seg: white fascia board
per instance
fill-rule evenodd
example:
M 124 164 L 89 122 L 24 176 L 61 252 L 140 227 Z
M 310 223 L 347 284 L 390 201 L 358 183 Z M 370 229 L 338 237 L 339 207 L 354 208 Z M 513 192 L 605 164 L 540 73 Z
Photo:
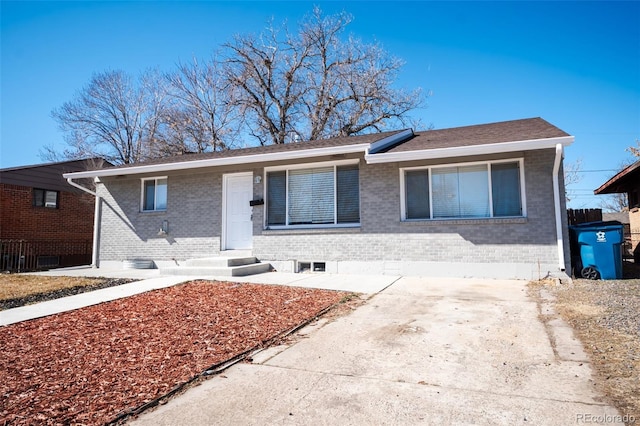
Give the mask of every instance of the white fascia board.
M 228 157 L 170 163 L 134 166 L 126 168 L 112 169 L 67 173 L 62 175 L 66 178 L 76 179 L 92 177 L 119 176 L 148 173 L 162 173 L 170 171 L 244 164 L 293 160 L 331 155 L 355 153 L 366 153 L 370 143 L 310 149 L 305 149 L 294 151 L 248 155 L 244 156 Z
M 566 147 L 572 144 L 574 140 L 574 136 L 563 136 L 565 137 L 550 138 L 529 140 L 470 146 L 465 146 L 445 148 L 418 150 L 393 153 L 369 154 L 365 155 L 365 161 L 370 164 L 432 159 L 449 158 L 467 156 L 471 156 L 533 150 L 542 149 L 555 149 L 556 145 L 560 144 Z

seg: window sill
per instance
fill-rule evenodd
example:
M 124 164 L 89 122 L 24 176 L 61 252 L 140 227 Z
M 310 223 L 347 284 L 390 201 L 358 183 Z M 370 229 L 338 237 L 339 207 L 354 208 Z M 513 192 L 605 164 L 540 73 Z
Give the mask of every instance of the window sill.
M 268 228 L 263 229 L 262 234 L 265 235 L 281 235 L 304 234 L 318 234 L 341 233 L 359 233 L 361 230 L 360 224 L 355 225 L 341 226 L 330 226 L 322 227 L 318 226 L 314 227 L 290 227 Z
M 162 215 L 167 213 L 167 211 L 165 210 L 151 210 L 147 211 L 140 211 L 139 214 L 146 215 Z
M 482 225 L 505 224 L 523 224 L 527 223 L 527 217 L 510 217 L 508 218 L 481 218 L 447 219 L 418 219 L 402 220 L 401 223 L 410 226 L 426 225 L 430 226 L 451 225 Z

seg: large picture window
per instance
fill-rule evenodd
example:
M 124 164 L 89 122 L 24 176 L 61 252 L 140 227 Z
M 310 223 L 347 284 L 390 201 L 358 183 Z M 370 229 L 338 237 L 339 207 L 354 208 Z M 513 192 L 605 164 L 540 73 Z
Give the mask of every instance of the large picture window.
M 412 169 L 406 169 L 402 171 L 404 185 L 403 220 L 462 218 L 510 217 L 523 216 L 523 192 L 521 178 L 521 160 L 510 161 Z
M 357 164 L 321 165 L 309 168 L 297 168 L 268 171 L 266 175 L 267 185 L 266 222 L 268 227 L 291 226 L 307 227 L 358 224 L 360 220 L 359 208 L 359 178 L 358 163 Z
M 162 211 L 166 210 L 167 204 L 167 177 L 158 178 L 142 179 L 142 211 Z

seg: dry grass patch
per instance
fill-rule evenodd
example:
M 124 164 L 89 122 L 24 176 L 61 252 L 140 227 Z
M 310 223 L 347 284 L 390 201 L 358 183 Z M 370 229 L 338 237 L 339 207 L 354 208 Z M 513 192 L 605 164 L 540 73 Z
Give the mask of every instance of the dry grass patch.
M 640 421 L 640 279 L 631 280 L 603 281 L 576 280 L 571 285 L 557 285 L 547 282 L 543 286 L 555 296 L 555 308 L 559 315 L 573 328 L 590 357 L 592 366 L 595 370 L 596 386 L 605 394 L 624 416 Z
M 107 278 L 57 277 L 38 275 L 0 274 L 0 310 L 10 309 L 31 304 L 55 299 L 128 283 L 136 280 L 117 278 Z
M 58 277 L 35 275 L 1 274 L 0 277 L 0 300 L 6 300 L 27 297 L 36 294 L 49 292 L 76 287 L 83 287 L 98 284 L 104 281 L 104 279 L 96 278 L 72 277 Z

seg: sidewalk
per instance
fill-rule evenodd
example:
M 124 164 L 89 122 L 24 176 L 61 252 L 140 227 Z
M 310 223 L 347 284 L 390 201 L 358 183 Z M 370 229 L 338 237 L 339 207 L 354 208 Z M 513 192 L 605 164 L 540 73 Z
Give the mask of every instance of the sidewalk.
M 284 285 L 346 291 L 369 294 L 378 293 L 396 281 L 399 277 L 391 276 L 349 276 L 329 274 L 300 274 L 271 272 L 243 277 L 189 276 L 160 276 L 158 270 L 114 269 L 93 269 L 89 267 L 76 267 L 36 273 L 34 275 L 57 276 L 76 276 L 141 279 L 139 281 L 48 301 L 7 310 L 0 311 L 0 327 L 23 321 L 55 314 L 122 298 L 149 291 L 163 288 L 198 279 L 278 285 Z

